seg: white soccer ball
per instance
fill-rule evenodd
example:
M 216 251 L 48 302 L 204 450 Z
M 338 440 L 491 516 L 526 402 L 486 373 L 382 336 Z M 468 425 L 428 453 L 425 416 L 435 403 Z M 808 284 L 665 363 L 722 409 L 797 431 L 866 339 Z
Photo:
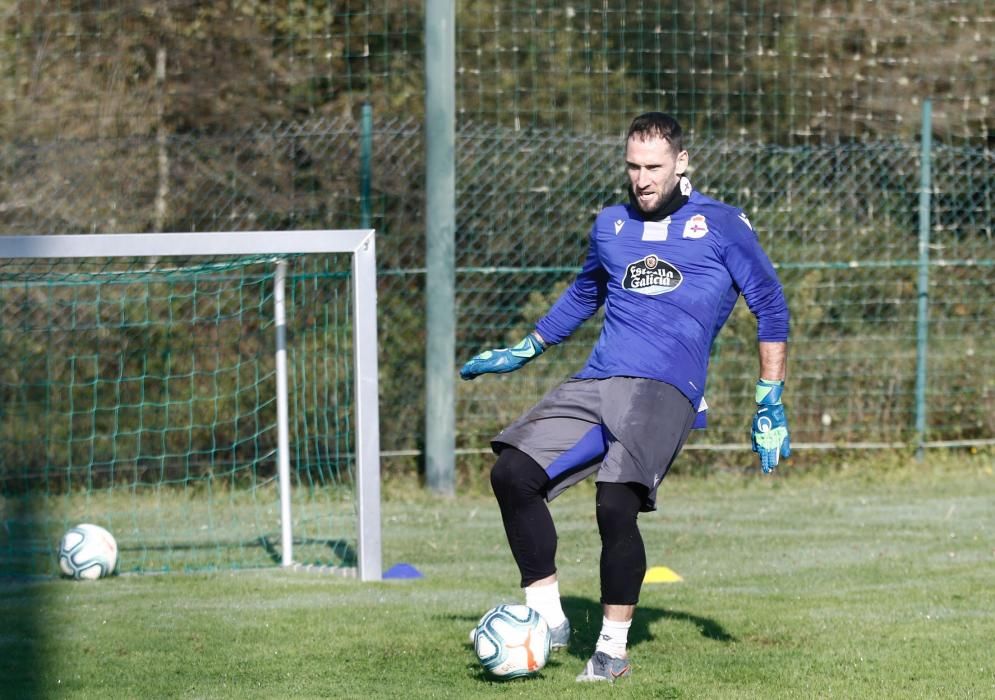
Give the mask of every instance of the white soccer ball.
M 69 529 L 61 539 L 58 554 L 59 565 L 63 574 L 78 580 L 95 580 L 112 574 L 117 566 L 118 550 L 116 541 L 109 531 L 97 525 L 85 523 Z
M 550 653 L 550 633 L 546 621 L 532 608 L 517 604 L 502 604 L 490 610 L 482 617 L 475 630 L 474 647 L 478 659 L 487 672 L 498 678 L 505 679 L 530 675 L 544 668 Z

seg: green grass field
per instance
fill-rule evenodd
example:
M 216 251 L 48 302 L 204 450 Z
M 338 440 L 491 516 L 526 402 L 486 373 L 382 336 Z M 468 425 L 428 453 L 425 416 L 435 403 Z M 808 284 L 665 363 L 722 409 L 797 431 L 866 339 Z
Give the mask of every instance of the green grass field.
M 504 540 L 495 503 L 483 494 L 436 501 L 409 485 L 387 484 L 383 516 L 384 564 L 411 562 L 425 575 L 423 579 L 366 584 L 329 575 L 272 570 L 205 574 L 127 575 L 92 583 L 52 580 L 0 583 L 0 663 L 3 697 L 379 698 L 562 697 L 710 698 L 995 698 L 995 482 L 990 453 L 954 465 L 867 471 L 856 468 L 766 478 L 754 473 L 719 473 L 707 478 L 668 478 L 662 489 L 661 511 L 640 517 L 651 565 L 666 565 L 685 577 L 682 583 L 645 585 L 629 639 L 635 674 L 612 687 L 576 684 L 573 679 L 591 652 L 601 619 L 598 601 L 598 541 L 593 512 L 593 488 L 584 483 L 551 506 L 559 527 L 561 592 L 576 633 L 569 649 L 555 655 L 538 677 L 502 683 L 489 680 L 478 667 L 466 634 L 482 613 L 497 602 L 520 601 L 516 572 Z

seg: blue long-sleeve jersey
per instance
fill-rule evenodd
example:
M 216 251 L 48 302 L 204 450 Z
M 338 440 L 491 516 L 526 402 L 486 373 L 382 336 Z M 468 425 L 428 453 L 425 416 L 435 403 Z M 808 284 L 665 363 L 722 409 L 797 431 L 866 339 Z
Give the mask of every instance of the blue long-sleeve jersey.
M 697 409 L 702 403 L 711 346 L 741 293 L 758 321 L 758 341 L 787 341 L 789 329 L 789 314 L 779 279 L 744 212 L 692 190 L 687 202 L 674 213 L 660 221 L 646 221 L 634 204 L 609 206 L 600 212 L 591 229 L 588 255 L 576 279 L 535 327 L 547 345 L 561 342 L 605 304 L 604 325 L 587 363 L 575 376 L 579 378 L 640 377 L 667 382 L 682 392 Z

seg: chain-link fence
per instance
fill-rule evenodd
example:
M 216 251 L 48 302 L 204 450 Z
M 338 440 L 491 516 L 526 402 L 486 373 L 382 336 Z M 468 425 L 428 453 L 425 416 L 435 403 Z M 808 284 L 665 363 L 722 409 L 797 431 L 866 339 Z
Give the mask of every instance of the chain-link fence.
M 630 3 L 566 4 L 535 0 L 509 3 L 467 2 L 457 6 L 457 363 L 482 348 L 518 339 L 564 288 L 582 261 L 591 219 L 602 204 L 624 200 L 621 131 L 638 111 L 661 109 L 675 113 L 688 129 L 695 187 L 747 210 L 784 282 L 793 316 L 789 404 L 793 442 L 812 445 L 913 445 L 917 420 L 925 414 L 927 443 L 973 445 L 995 441 L 993 230 L 992 76 L 995 68 L 991 9 L 984 0 L 820 2 Z M 33 5 L 8 18 L 0 48 L 9 59 L 0 106 L 0 233 L 28 233 L 343 228 L 360 226 L 364 209 L 379 232 L 382 446 L 388 458 L 418 457 L 424 428 L 424 188 L 422 7 L 393 0 L 342 3 L 311 0 L 282 8 L 265 2 L 157 5 L 142 9 L 122 3 L 79 3 L 63 13 Z M 490 434 L 582 363 L 598 329 L 595 323 L 517 374 L 457 385 L 457 447 L 463 456 L 485 451 Z M 708 389 L 711 428 L 692 437 L 691 447 L 743 445 L 756 366 L 753 321 L 741 304 L 715 345 Z M 917 313 L 920 272 L 920 110 L 926 97 L 934 99 L 927 326 Z M 374 107 L 371 198 L 361 202 L 360 103 Z M 917 403 L 915 385 L 925 369 L 926 401 Z
M 692 179 L 698 188 L 747 210 L 782 277 L 793 314 L 790 391 L 793 440 L 800 444 L 868 446 L 914 444 L 917 410 L 928 415 L 926 441 L 970 444 L 995 438 L 995 334 L 992 244 L 993 152 L 983 148 L 938 146 L 931 155 L 936 176 L 932 210 L 926 406 L 916 405 L 920 145 L 900 142 L 788 147 L 705 140 L 691 143 Z M 270 229 L 360 225 L 360 132 L 349 119 L 285 125 L 214 138 L 173 138 L 164 145 L 134 139 L 6 148 L 2 189 L 4 230 L 15 233 L 145 230 L 164 209 L 171 230 Z M 624 199 L 620 139 L 469 125 L 458 130 L 457 359 L 496 343 L 511 342 L 527 331 L 568 283 L 582 260 L 592 216 L 602 204 Z M 383 447 L 388 455 L 417 455 L 424 418 L 424 256 L 421 133 L 415 121 L 377 121 L 373 133 L 371 224 L 379 230 Z M 458 385 L 457 446 L 469 455 L 486 448 L 488 437 L 582 363 L 598 330 L 593 322 L 575 337 L 518 373 Z M 756 366 L 754 320 L 741 304 L 715 345 L 707 394 L 711 409 L 709 430 L 694 436 L 691 446 L 741 445 Z M 155 163 L 163 148 L 169 165 L 164 182 Z M 91 183 L 100 177 L 112 198 L 95 196 Z
M 928 416 L 926 441 L 990 440 L 995 436 L 992 319 L 992 151 L 944 146 L 931 154 L 937 177 L 932 215 L 926 404 L 916 404 L 918 314 L 920 153 L 917 142 L 785 147 L 702 140 L 691 145 L 692 180 L 702 191 L 745 208 L 779 271 L 792 309 L 791 380 L 793 439 L 802 444 L 828 446 L 914 445 L 918 411 Z M 564 139 L 560 135 L 461 131 L 459 149 L 489 174 L 487 187 L 462 177 L 459 223 L 460 346 L 463 357 L 497 339 L 512 342 L 526 332 L 568 281 L 585 252 L 585 234 L 600 203 L 624 200 L 619 140 Z M 487 436 L 537 399 L 541 392 L 583 363 L 594 336 L 590 330 L 512 376 L 460 387 L 460 443 L 468 448 L 485 444 Z M 691 446 L 743 444 L 746 414 L 757 370 L 754 321 L 742 304 L 716 342 L 708 384 L 711 429 L 692 438 Z

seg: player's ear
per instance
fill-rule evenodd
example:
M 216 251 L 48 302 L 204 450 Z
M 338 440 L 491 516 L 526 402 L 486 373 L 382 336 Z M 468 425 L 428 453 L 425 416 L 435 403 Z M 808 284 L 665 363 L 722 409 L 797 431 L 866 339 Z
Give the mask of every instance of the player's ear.
M 689 163 L 689 155 L 687 151 L 683 150 L 677 155 L 676 164 L 676 175 L 683 175 L 687 170 Z

